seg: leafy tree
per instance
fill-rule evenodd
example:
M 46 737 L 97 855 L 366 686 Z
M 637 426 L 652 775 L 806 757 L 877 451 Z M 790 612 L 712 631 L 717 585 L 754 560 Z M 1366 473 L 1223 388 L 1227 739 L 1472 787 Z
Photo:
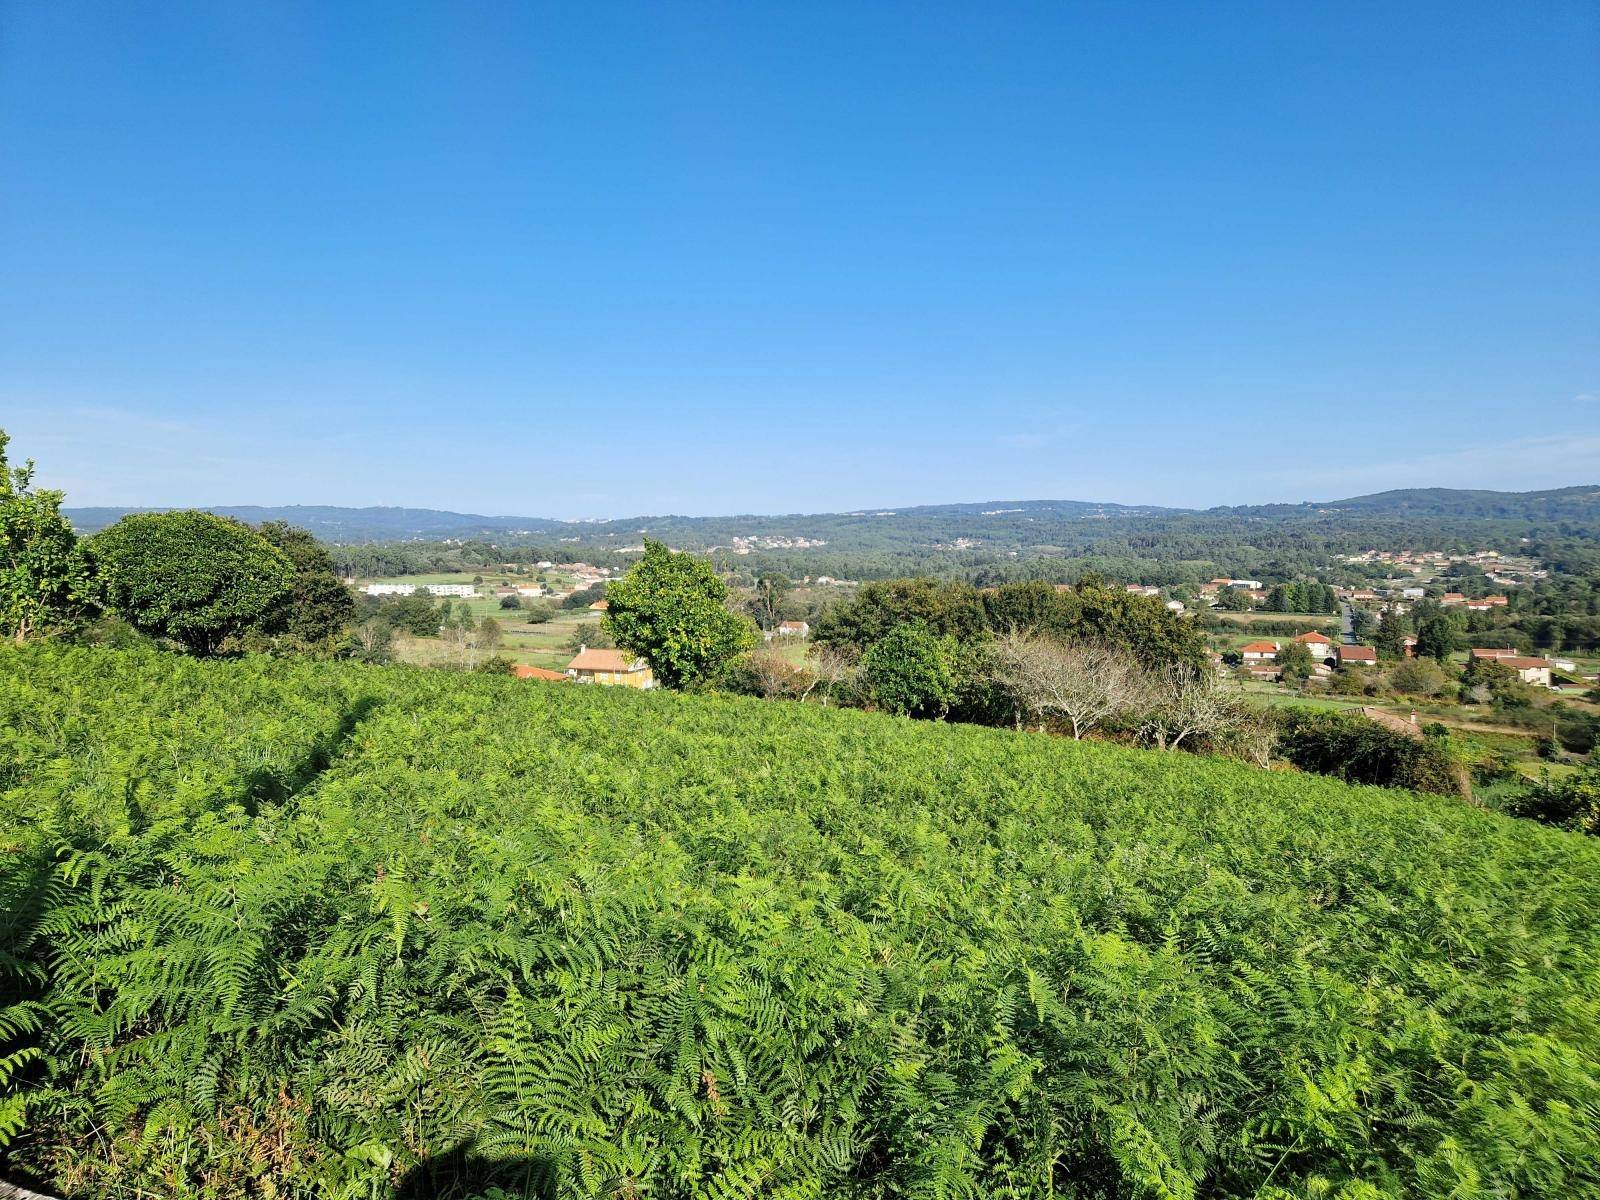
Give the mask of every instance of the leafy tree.
M 573 627 L 563 649 L 574 654 L 578 653 L 584 648 L 604 649 L 615 648 L 618 644 L 605 622 L 582 622 Z
M 395 625 L 418 637 L 436 637 L 440 632 L 443 621 L 448 614 L 448 604 L 438 607 L 431 596 L 424 591 L 419 590 L 411 595 L 402 597 L 392 605 Z
M 586 609 L 596 602 L 607 597 L 608 591 L 607 585 L 603 583 L 597 583 L 570 593 L 561 599 L 561 607 L 565 609 Z
M 536 602 L 527 606 L 525 619 L 527 624 L 536 625 L 547 623 L 553 619 L 554 614 L 550 605 L 543 602 Z
M 1547 774 L 1541 782 L 1522 795 L 1514 797 L 1506 807 L 1516 815 L 1524 816 L 1566 829 L 1593 835 L 1600 835 L 1600 763 L 1590 763 L 1578 773 L 1552 783 Z
M 784 602 L 792 587 L 791 582 L 787 576 L 774 572 L 767 572 L 760 575 L 755 582 L 752 609 L 760 628 L 767 631 L 775 629 L 782 618 Z
M 1290 762 L 1304 770 L 1335 776 L 1353 782 L 1405 788 L 1448 795 L 1471 793 L 1464 773 L 1450 757 L 1447 747 L 1432 739 L 1412 736 L 1386 728 L 1362 715 L 1286 709 L 1279 747 Z
M 1447 616 L 1437 615 L 1424 620 L 1418 627 L 1415 651 L 1418 656 L 1430 657 L 1442 662 L 1447 660 L 1457 647 L 1457 633 L 1453 622 Z
M 513 594 L 502 597 L 499 602 L 499 607 L 503 610 L 519 610 L 523 608 L 520 596 Z
M 291 589 L 284 602 L 280 623 L 286 633 L 309 644 L 326 643 L 340 634 L 354 620 L 356 608 L 349 591 L 335 575 L 333 561 L 327 550 L 308 532 L 283 522 L 266 522 L 258 527 L 258 533 L 288 559 L 294 575 Z
M 1445 673 L 1437 663 L 1430 659 L 1422 658 L 1407 659 L 1395 667 L 1390 676 L 1391 685 L 1398 691 L 1409 695 L 1436 696 L 1446 690 L 1448 683 Z
M 31 460 L 16 468 L 9 467 L 6 452 L 9 436 L 0 429 L 0 634 L 20 643 L 71 628 L 93 613 L 92 590 L 89 570 L 70 522 L 60 513 L 63 496 L 59 491 L 33 489 L 34 464 Z
M 1220 610 L 1241 612 L 1250 610 L 1252 603 L 1251 599 L 1246 590 L 1242 588 L 1224 587 L 1217 594 L 1217 606 Z
M 624 578 L 607 588 L 608 609 L 602 623 L 621 646 L 647 659 L 658 680 L 668 686 L 680 687 L 713 677 L 728 661 L 756 644 L 754 627 L 727 609 L 728 587 L 705 560 L 687 553 L 673 553 L 662 543 L 647 538 L 643 556 Z
M 867 694 L 880 708 L 898 715 L 943 716 L 956 697 L 956 677 L 951 665 L 952 641 L 937 635 L 921 624 L 907 623 L 896 627 L 866 650 L 861 659 L 860 675 Z
M 1380 617 L 1376 630 L 1372 636 L 1373 645 L 1381 658 L 1395 660 L 1403 658 L 1405 649 L 1404 640 L 1408 633 L 1408 624 L 1403 615 L 1390 608 L 1386 608 Z
M 1364 642 L 1371 638 L 1376 630 L 1376 619 L 1370 610 L 1363 608 L 1356 608 L 1352 610 L 1351 630 L 1358 642 Z
M 484 616 L 478 624 L 477 629 L 477 645 L 480 650 L 491 651 L 499 648 L 503 641 L 503 629 L 499 622 L 490 616 Z
M 817 644 L 861 652 L 900 625 L 914 623 L 924 625 L 931 633 L 965 639 L 977 636 L 990 625 L 979 593 L 970 585 L 940 581 L 928 578 L 918 578 L 865 583 L 850 602 L 836 605 L 819 616 L 812 635 Z
M 1310 677 L 1313 672 L 1314 660 L 1309 648 L 1304 642 L 1290 641 L 1282 644 L 1275 661 L 1284 679 L 1298 682 L 1302 682 Z
M 216 654 L 232 638 L 273 626 L 293 588 L 296 573 L 284 554 L 246 525 L 211 513 L 188 511 L 130 514 L 88 540 L 88 551 L 107 605 L 139 631 L 173 640 L 194 655 Z

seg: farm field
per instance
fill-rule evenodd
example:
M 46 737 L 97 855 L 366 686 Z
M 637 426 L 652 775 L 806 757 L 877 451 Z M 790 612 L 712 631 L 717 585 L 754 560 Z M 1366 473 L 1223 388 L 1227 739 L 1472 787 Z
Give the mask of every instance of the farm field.
M 10 1090 L 26 1104 L 6 1175 L 71 1197 L 128 1196 L 601 1196 L 1427 1197 L 1596 1195 L 1600 1133 L 1600 842 L 1434 798 L 1204 759 L 805 705 L 534 683 L 442 672 L 263 659 L 205 663 L 150 652 L 0 647 L 0 942 Z

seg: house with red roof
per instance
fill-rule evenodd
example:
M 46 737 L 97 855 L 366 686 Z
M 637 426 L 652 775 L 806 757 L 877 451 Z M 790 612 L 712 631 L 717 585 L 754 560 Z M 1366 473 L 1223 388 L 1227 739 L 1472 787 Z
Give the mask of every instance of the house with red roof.
M 1374 665 L 1377 661 L 1377 653 L 1373 647 L 1357 645 L 1341 645 L 1336 653 L 1340 667 Z
M 1256 641 L 1244 645 L 1241 649 L 1241 657 L 1245 663 L 1275 661 L 1281 645 L 1275 641 Z

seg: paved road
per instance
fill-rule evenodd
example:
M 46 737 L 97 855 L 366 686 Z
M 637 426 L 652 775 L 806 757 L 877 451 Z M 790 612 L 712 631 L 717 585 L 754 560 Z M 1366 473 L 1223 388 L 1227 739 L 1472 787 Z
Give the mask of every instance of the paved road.
M 1354 608 L 1347 602 L 1341 600 L 1340 605 L 1342 620 L 1342 639 L 1345 644 L 1355 644 L 1356 640 L 1353 629 L 1353 620 Z

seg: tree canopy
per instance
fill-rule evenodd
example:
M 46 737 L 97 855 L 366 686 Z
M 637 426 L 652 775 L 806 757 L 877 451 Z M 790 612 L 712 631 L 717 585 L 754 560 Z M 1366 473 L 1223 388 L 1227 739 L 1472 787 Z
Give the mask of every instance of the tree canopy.
M 609 605 L 602 624 L 619 645 L 645 658 L 662 684 L 677 687 L 704 681 L 714 676 L 727 662 L 756 643 L 756 633 L 751 623 L 727 610 L 728 587 L 707 561 L 691 554 L 672 552 L 662 543 L 646 539 L 643 557 L 620 581 L 613 582 L 604 593 Z
M 87 541 L 88 550 L 106 604 L 141 632 L 173 640 L 195 655 L 216 654 L 231 639 L 251 631 L 271 629 L 293 589 L 296 572 L 287 557 L 258 533 L 242 523 L 205 512 L 187 511 L 131 514 Z
M 293 572 L 292 586 L 284 601 L 279 621 L 285 633 L 309 645 L 325 644 L 340 634 L 354 619 L 356 608 L 350 593 L 335 575 L 332 557 L 311 533 L 284 522 L 265 522 L 258 527 L 259 534 L 288 560 Z
M 0 634 L 20 643 L 70 627 L 92 611 L 92 589 L 88 567 L 71 524 L 61 513 L 62 492 L 33 488 L 34 465 L 31 460 L 18 467 L 10 467 L 7 458 L 8 435 L 0 429 Z

